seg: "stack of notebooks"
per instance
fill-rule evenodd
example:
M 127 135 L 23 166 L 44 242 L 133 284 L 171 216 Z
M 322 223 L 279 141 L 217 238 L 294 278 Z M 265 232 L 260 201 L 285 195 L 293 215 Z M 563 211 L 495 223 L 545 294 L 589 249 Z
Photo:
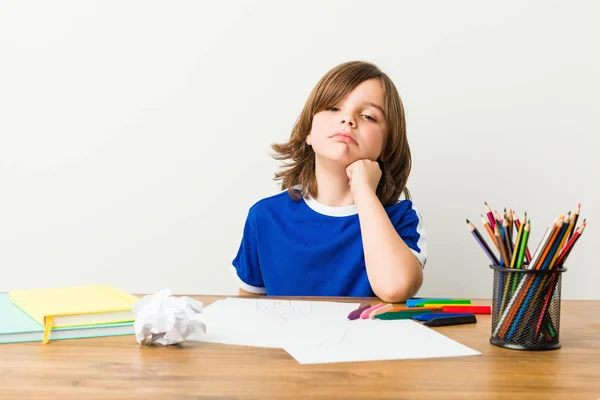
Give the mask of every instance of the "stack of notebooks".
M 132 307 L 140 298 L 109 285 L 96 285 L 92 286 L 14 290 L 7 294 L 0 294 L 0 343 L 31 342 L 39 341 L 43 343 L 54 340 L 111 336 L 134 334 L 134 320 Z

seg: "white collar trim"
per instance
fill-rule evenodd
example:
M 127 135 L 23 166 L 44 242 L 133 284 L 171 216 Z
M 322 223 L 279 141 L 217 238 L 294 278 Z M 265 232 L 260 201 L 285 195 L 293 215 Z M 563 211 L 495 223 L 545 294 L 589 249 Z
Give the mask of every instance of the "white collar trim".
M 355 215 L 358 213 L 357 208 L 355 204 L 348 206 L 337 207 L 325 205 L 318 202 L 314 199 L 310 197 L 303 199 L 309 208 L 316 212 L 327 216 L 338 217 L 343 217 Z

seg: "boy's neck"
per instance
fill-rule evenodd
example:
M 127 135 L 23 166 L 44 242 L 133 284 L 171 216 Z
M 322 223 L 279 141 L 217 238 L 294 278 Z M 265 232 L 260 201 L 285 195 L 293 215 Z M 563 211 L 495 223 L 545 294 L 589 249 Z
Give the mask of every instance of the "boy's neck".
M 315 175 L 317 183 L 317 187 L 318 193 L 315 199 L 318 203 L 328 206 L 335 207 L 342 207 L 354 204 L 354 200 L 350 189 L 349 180 L 346 173 L 346 167 L 341 166 L 332 162 L 320 162 L 318 158 L 315 161 Z

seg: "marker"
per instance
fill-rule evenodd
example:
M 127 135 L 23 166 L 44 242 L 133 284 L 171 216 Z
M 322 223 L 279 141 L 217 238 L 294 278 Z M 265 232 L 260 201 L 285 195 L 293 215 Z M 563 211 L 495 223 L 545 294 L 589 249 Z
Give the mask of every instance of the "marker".
M 399 307 L 393 308 L 388 312 L 405 311 L 417 311 L 428 310 L 432 312 L 443 312 L 443 310 L 442 306 L 436 305 L 426 305 L 428 306 L 420 307 Z
M 475 323 L 477 322 L 475 315 L 469 315 L 467 316 L 463 316 L 445 317 L 435 318 L 428 321 L 424 322 L 424 325 L 431 326 L 442 326 L 455 325 Z
M 474 314 L 468 313 L 435 313 L 430 313 L 422 314 L 412 317 L 413 320 L 415 320 L 423 322 L 428 321 L 435 318 L 454 317 L 461 316 L 469 316 Z
M 453 313 L 462 313 L 483 314 L 491 314 L 491 306 L 485 306 L 463 305 L 453 305 L 451 306 L 446 306 L 442 307 L 444 312 Z
M 374 305 L 366 309 L 360 314 L 360 318 L 363 319 L 367 319 L 369 316 L 370 312 L 376 309 L 384 306 L 384 304 L 382 303 L 378 303 L 380 304 Z
M 369 319 L 374 319 L 374 318 L 376 315 L 384 313 L 392 309 L 393 307 L 393 305 L 392 304 L 388 304 L 378 308 L 374 310 L 372 310 L 369 314 Z
M 437 300 L 443 300 L 447 301 L 448 300 L 453 300 L 449 298 L 413 298 L 406 301 L 406 307 L 414 307 L 419 303 Z
M 415 307 L 422 307 L 428 305 L 450 305 L 463 304 L 470 305 L 471 301 L 467 299 L 462 299 L 464 300 L 432 300 L 416 303 Z
M 366 304 L 361 306 L 355 310 L 354 310 L 348 315 L 348 319 L 353 320 L 359 319 L 362 312 L 367 309 L 371 307 L 371 305 L 370 304 Z
M 424 310 L 404 311 L 400 311 L 392 312 L 390 311 L 375 315 L 374 319 L 387 320 L 405 320 L 410 319 L 414 316 L 432 312 L 431 310 L 423 309 Z
M 420 306 L 422 305 L 417 305 L 416 307 L 412 307 L 413 309 L 416 308 L 429 308 L 433 307 L 436 308 L 440 308 L 446 306 L 470 306 L 471 304 L 452 303 L 448 303 L 432 304 L 427 303 L 427 304 Z

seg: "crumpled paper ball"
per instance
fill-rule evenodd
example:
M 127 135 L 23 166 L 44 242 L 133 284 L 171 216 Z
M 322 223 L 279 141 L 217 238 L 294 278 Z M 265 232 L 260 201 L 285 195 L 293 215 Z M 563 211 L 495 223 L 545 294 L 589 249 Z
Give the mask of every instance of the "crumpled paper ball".
M 180 343 L 186 340 L 199 340 L 200 336 L 206 333 L 206 325 L 199 319 L 203 308 L 202 302 L 186 296 L 174 298 L 170 289 L 164 289 L 154 294 L 145 296 L 138 302 L 133 305 L 132 309 L 134 317 L 134 330 L 138 343 L 143 344 L 148 342 L 152 344 L 171 345 Z

